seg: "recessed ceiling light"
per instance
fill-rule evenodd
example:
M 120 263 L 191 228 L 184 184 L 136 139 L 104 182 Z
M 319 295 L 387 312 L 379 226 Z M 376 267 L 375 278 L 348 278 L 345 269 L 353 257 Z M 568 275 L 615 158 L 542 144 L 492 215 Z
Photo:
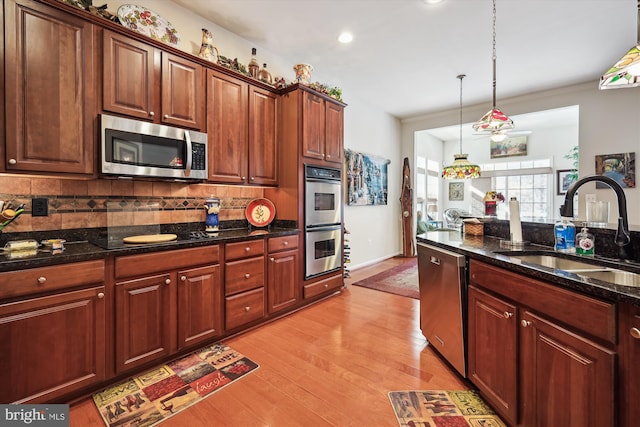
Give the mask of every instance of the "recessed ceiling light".
M 344 43 L 344 44 L 349 43 L 353 40 L 353 36 L 351 33 L 347 32 L 344 32 L 339 35 L 338 40 L 339 42 Z
M 436 4 L 441 2 L 445 0 L 422 0 L 425 2 L 423 3 L 430 4 Z

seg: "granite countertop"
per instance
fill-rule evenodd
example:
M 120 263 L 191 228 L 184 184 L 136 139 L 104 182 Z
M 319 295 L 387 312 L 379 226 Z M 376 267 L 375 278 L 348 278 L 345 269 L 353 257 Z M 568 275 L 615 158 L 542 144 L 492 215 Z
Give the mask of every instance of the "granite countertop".
M 418 243 L 423 243 L 466 255 L 471 258 L 494 265 L 566 288 L 596 297 L 614 301 L 626 302 L 636 305 L 640 305 L 640 287 L 624 286 L 589 278 L 562 270 L 524 262 L 518 259 L 510 257 L 509 254 L 516 255 L 525 251 L 529 253 L 554 252 L 552 247 L 533 244 L 526 244 L 522 247 L 514 248 L 502 247 L 500 242 L 505 239 L 489 236 L 473 236 L 465 235 L 457 231 L 436 231 L 422 234 L 417 237 Z M 636 264 L 628 265 L 610 260 L 572 255 L 556 254 L 562 257 L 588 262 L 597 261 L 599 265 L 633 272 L 640 273 L 640 267 Z
M 205 238 L 191 237 L 190 232 L 172 230 L 178 235 L 178 239 L 173 241 L 153 244 L 121 245 L 110 247 L 101 243 L 101 236 L 97 233 L 87 235 L 82 238 L 74 238 L 65 236 L 64 232 L 51 232 L 47 233 L 67 239 L 62 252 L 55 254 L 50 251 L 40 249 L 32 251 L 6 252 L 0 252 L 0 272 L 10 271 L 52 265 L 100 259 L 110 256 L 128 255 L 177 249 L 182 249 L 238 241 L 268 238 L 296 234 L 300 231 L 296 228 L 280 227 L 272 227 L 268 229 L 250 229 L 246 227 L 242 228 L 224 229 Z M 18 237 L 24 239 L 33 238 L 39 242 L 40 236 L 24 235 Z

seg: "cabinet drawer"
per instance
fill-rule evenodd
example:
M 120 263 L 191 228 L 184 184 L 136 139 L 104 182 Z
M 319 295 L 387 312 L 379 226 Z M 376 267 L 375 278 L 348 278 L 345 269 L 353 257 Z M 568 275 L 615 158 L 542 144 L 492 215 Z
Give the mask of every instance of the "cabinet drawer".
M 104 260 L 89 261 L 8 272 L 0 273 L 0 282 L 2 285 L 0 288 L 0 298 L 6 298 L 44 292 L 93 284 L 100 284 L 104 281 L 105 273 Z
M 254 290 L 245 292 L 234 296 L 226 297 L 225 315 L 226 317 L 226 329 L 230 330 L 263 317 L 265 304 L 264 293 L 264 288 L 259 288 Z
M 268 241 L 268 252 L 271 253 L 279 251 L 284 250 L 294 249 L 298 247 L 298 235 L 290 235 L 286 236 L 271 238 Z
M 233 243 L 229 243 L 225 245 L 225 259 L 226 261 L 251 257 L 265 254 L 264 253 L 264 240 L 251 240 L 253 241 L 248 241 Z
M 594 336 L 612 343 L 616 343 L 616 309 L 613 303 L 598 300 L 582 294 L 534 279 L 494 266 L 471 260 L 470 265 L 470 281 L 484 288 L 500 294 L 536 311 L 547 315 L 557 320 Z
M 229 262 L 225 264 L 225 295 L 230 295 L 255 288 L 264 286 L 265 280 L 265 275 L 264 256 L 244 260 Z
M 331 291 L 339 289 L 343 284 L 343 279 L 342 275 L 338 275 L 327 279 L 304 286 L 304 299 L 306 299 Z
M 219 263 L 219 245 L 208 246 L 195 248 L 174 250 L 144 254 L 133 255 L 117 257 L 115 260 L 115 276 L 117 279 L 184 268 L 199 265 L 209 265 Z

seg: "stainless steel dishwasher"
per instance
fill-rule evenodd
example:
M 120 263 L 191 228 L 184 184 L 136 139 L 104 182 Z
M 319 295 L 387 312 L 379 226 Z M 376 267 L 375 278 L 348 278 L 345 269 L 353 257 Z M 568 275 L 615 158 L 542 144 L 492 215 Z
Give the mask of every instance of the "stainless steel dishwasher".
M 434 349 L 442 355 L 462 376 L 466 378 L 466 306 L 466 257 L 462 255 L 428 245 L 420 242 L 418 246 L 418 264 L 420 299 L 420 326 L 423 334 Z

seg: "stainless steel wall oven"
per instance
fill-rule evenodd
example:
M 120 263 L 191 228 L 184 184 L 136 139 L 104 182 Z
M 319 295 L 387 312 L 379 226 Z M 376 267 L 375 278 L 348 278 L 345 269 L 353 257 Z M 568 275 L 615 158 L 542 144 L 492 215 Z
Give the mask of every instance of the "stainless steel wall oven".
M 305 165 L 305 279 L 340 269 L 342 264 L 342 193 L 341 170 L 337 169 L 317 166 Z

